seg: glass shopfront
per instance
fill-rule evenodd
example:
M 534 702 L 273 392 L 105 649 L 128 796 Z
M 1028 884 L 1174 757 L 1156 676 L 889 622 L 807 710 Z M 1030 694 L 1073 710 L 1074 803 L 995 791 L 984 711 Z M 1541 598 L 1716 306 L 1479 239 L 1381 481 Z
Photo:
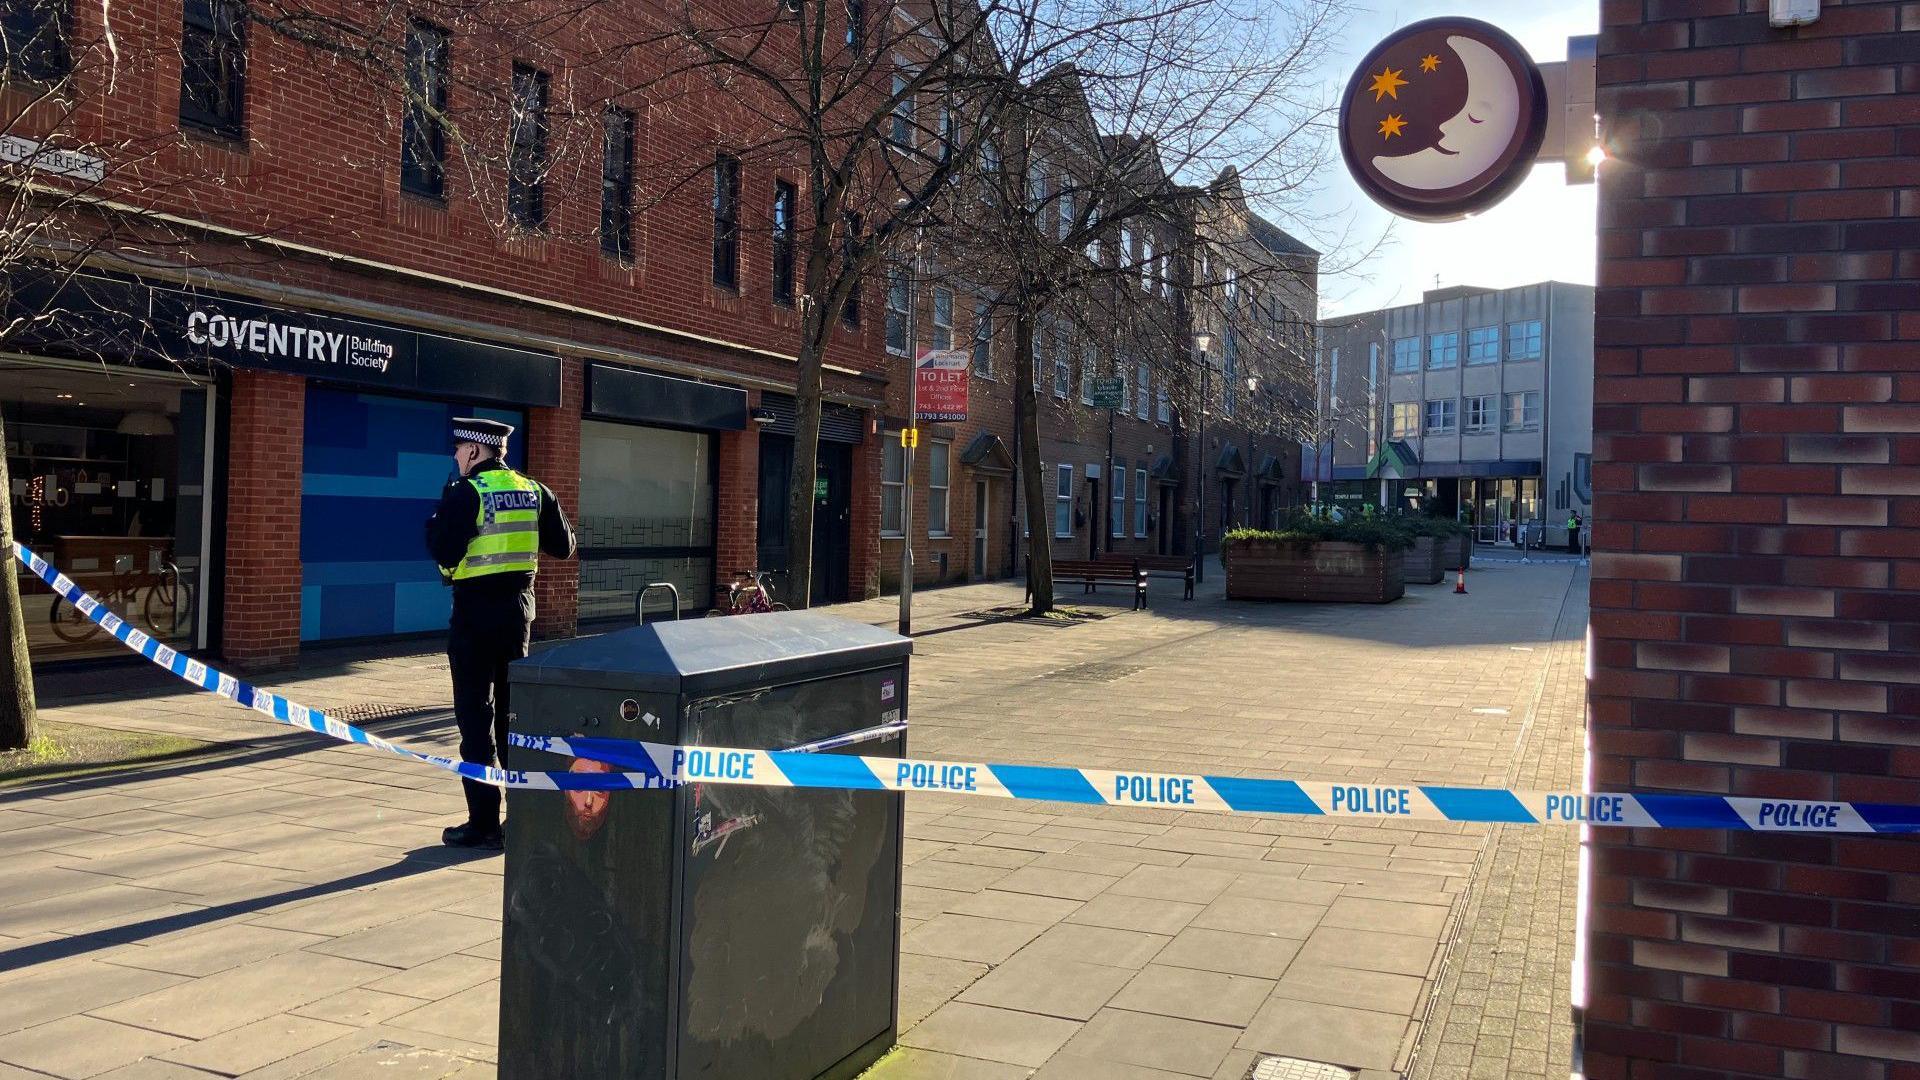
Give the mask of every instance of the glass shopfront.
M 677 586 L 685 614 L 700 615 L 714 604 L 715 438 L 712 434 L 586 419 L 582 424 L 580 504 L 577 517 L 580 570 L 579 619 L 632 619 L 636 595 L 646 585 L 664 581 Z M 647 595 L 646 610 L 650 614 L 670 611 L 671 601 L 664 589 Z
M 0 359 L 0 412 L 4 415 L 13 525 L 19 541 L 43 555 L 120 616 L 157 639 L 186 649 L 204 646 L 207 622 L 204 607 L 211 428 L 210 389 L 184 378 L 112 365 Z M 30 652 L 34 662 L 125 654 L 125 648 L 9 558 L 20 584 Z

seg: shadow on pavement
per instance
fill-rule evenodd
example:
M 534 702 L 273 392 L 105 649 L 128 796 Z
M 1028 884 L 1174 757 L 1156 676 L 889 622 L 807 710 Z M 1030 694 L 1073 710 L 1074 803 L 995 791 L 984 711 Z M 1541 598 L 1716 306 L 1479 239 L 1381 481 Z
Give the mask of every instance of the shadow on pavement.
M 437 846 L 411 850 L 392 865 L 332 881 L 283 891 L 245 900 L 170 915 L 100 931 L 0 951 L 0 972 L 48 963 L 156 937 L 290 903 L 368 887 L 482 859 L 502 857 L 500 852 L 481 852 Z

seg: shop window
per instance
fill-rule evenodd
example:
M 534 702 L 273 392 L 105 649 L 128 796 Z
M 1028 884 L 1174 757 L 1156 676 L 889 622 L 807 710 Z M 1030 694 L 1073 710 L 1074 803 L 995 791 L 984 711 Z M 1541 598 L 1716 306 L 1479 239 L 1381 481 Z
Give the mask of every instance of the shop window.
M 951 290 L 943 287 L 937 287 L 933 290 L 932 335 L 932 347 L 936 350 L 946 351 L 953 349 L 954 295 Z
M 0 412 L 4 412 L 10 492 L 14 538 L 52 563 L 133 628 L 178 648 L 199 647 L 205 590 L 209 412 L 207 392 L 186 383 L 126 370 L 80 372 L 24 363 L 0 362 Z M 124 646 L 15 563 L 30 659 L 35 663 L 89 656 L 125 656 Z M 410 535 L 418 545 L 418 523 Z
M 1137 539 L 1146 537 L 1148 529 L 1147 470 L 1139 467 L 1134 474 L 1134 535 Z
M 1507 327 L 1508 342 L 1507 357 L 1511 360 L 1526 360 L 1539 359 L 1542 354 L 1542 323 L 1539 319 L 1509 323 Z
M 888 283 L 885 327 L 885 346 L 889 352 L 903 356 L 908 353 L 911 315 L 911 284 L 908 272 L 904 267 L 892 266 L 887 271 Z
M 1056 491 L 1054 531 L 1056 537 L 1066 538 L 1073 536 L 1073 523 L 1072 510 L 1074 473 L 1073 466 L 1069 464 L 1056 465 Z
M 740 161 L 731 155 L 721 154 L 715 158 L 712 200 L 712 283 L 721 288 L 735 290 L 738 286 L 740 219 Z
M 1124 461 L 1116 460 L 1113 464 L 1113 469 L 1109 484 L 1110 492 L 1109 524 L 1110 536 L 1114 538 L 1124 538 L 1126 531 L 1125 527 L 1127 504 L 1127 468 Z
M 950 534 L 951 444 L 946 442 L 930 442 L 929 448 L 927 532 L 930 537 L 945 538 Z
M 1529 431 L 1537 428 L 1540 420 L 1541 396 L 1539 391 L 1512 392 L 1506 395 L 1506 416 L 1505 429 L 1510 432 Z
M 1455 368 L 1459 362 L 1459 332 L 1447 332 L 1431 335 L 1428 340 L 1428 368 L 1434 370 Z
M 1412 373 L 1420 370 L 1421 339 L 1417 336 L 1394 339 L 1392 343 L 1392 371 L 1397 374 Z
M 181 47 L 180 119 L 184 125 L 224 137 L 239 138 L 244 129 L 246 10 L 240 0 L 184 0 Z
M 448 32 L 424 21 L 414 20 L 409 26 L 406 42 L 407 99 L 404 108 L 401 182 L 404 191 L 432 198 L 444 197 L 447 133 L 445 115 L 449 77 Z
M 630 263 L 633 258 L 632 233 L 633 157 L 635 135 L 635 115 L 627 110 L 609 105 L 603 116 L 603 169 L 601 181 L 601 248 L 604 253 L 622 263 Z
M 1466 364 L 1471 365 L 1489 364 L 1498 362 L 1500 358 L 1500 329 L 1497 325 L 1471 328 L 1467 331 L 1466 348 Z
M 507 205 L 509 220 L 520 228 L 537 229 L 544 227 L 547 211 L 544 195 L 544 183 L 548 166 L 547 154 L 549 74 L 526 64 L 514 64 L 512 78 L 512 111 L 510 119 Z
M 772 295 L 776 302 L 791 305 L 795 295 L 795 221 L 797 190 L 794 185 L 785 181 L 777 181 L 772 211 Z
M 883 537 L 896 538 L 904 535 L 905 448 L 900 445 L 899 431 L 887 433 L 883 446 L 882 506 L 881 533 Z
M 0 76 L 7 82 L 20 81 L 42 83 L 58 82 L 72 72 L 73 62 L 69 44 L 72 23 L 71 0 L 13 0 L 0 13 L 0 47 L 4 47 L 4 56 L 0 56 Z
M 576 514 L 580 567 L 579 610 L 581 620 L 608 618 L 632 619 L 635 595 L 646 585 L 659 580 L 675 584 L 684 600 L 697 606 L 714 593 L 714 435 L 592 420 L 581 424 L 579 505 Z M 669 603 L 664 595 L 646 598 L 664 609 Z

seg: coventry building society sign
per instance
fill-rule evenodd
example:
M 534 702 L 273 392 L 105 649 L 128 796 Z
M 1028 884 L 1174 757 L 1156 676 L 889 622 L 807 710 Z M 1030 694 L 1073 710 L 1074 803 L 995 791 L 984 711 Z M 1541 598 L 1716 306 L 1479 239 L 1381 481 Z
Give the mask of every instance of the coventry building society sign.
M 225 314 L 219 311 L 196 308 L 186 316 L 186 337 L 192 344 L 208 347 L 213 356 L 241 361 L 231 353 L 252 353 L 254 358 L 269 361 L 281 359 L 365 369 L 385 373 L 393 362 L 396 350 L 392 341 L 360 334 L 291 324 L 262 313 Z
M 1522 47 L 1503 30 L 1475 19 L 1446 17 L 1417 22 L 1392 34 L 1369 52 L 1350 80 L 1342 102 L 1339 129 L 1342 152 L 1353 178 L 1371 199 L 1400 216 L 1432 222 L 1455 221 L 1499 203 L 1526 177 L 1546 133 L 1547 97 L 1541 74 Z

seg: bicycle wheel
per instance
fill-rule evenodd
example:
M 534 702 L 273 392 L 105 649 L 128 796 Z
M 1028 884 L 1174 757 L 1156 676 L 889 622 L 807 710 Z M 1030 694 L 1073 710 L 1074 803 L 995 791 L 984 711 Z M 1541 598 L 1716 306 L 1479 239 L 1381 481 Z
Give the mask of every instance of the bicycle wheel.
M 705 616 L 707 618 L 725 617 L 730 614 L 727 610 L 716 608 L 708 610 Z
M 173 638 L 190 629 L 193 623 L 193 590 L 178 578 L 163 577 L 160 583 L 149 590 L 143 604 L 143 612 L 147 625 L 162 637 Z
M 80 612 L 64 596 L 55 596 L 49 611 L 51 629 L 55 636 L 68 643 L 80 643 L 89 639 L 99 632 L 99 626 Z
M 787 604 L 779 602 L 775 602 L 771 604 L 770 610 L 774 612 L 780 612 L 793 610 Z

